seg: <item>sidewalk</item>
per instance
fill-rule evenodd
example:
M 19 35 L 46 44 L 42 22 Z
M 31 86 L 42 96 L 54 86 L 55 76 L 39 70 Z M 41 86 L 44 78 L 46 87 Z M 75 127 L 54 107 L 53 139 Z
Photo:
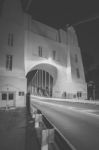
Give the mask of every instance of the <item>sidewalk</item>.
M 0 150 L 34 150 L 40 150 L 40 147 L 37 139 L 35 130 L 33 126 L 33 121 L 29 114 L 27 113 L 26 108 L 19 108 L 15 109 L 6 111 L 4 110 L 0 110 Z

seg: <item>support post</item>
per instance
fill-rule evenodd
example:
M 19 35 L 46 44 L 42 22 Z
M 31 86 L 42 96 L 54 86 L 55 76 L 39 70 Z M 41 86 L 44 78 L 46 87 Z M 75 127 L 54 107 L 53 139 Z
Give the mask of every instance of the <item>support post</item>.
M 46 84 L 47 86 L 46 81 L 46 71 L 45 74 L 45 90 L 46 88 Z
M 54 129 L 45 129 L 47 130 L 42 130 L 42 139 L 41 143 L 42 141 L 41 146 L 41 150 L 48 150 L 49 145 L 50 143 L 54 143 Z
M 36 112 L 37 114 L 37 109 L 35 107 L 31 106 L 31 112 L 32 118 L 35 118 Z
M 49 98 L 50 96 L 50 73 L 49 75 Z
M 43 69 L 42 72 L 42 90 L 44 88 L 43 83 Z
M 35 128 L 39 128 L 40 126 L 40 122 L 42 122 L 42 114 L 35 114 Z

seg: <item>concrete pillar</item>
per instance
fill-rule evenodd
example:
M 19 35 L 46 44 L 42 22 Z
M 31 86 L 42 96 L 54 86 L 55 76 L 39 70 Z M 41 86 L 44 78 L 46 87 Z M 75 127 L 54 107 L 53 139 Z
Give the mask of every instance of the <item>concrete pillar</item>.
M 38 70 L 36 75 L 37 77 L 37 89 L 38 87 Z
M 6 105 L 6 110 L 8 110 L 8 98 L 9 100 L 8 96 L 8 92 L 7 93 Z
M 30 111 L 33 119 L 34 117 L 35 119 L 36 112 L 37 114 L 37 109 L 31 105 L 30 106 Z
M 46 84 L 47 86 L 46 81 L 46 71 L 45 74 L 45 90 L 46 88 Z
M 42 141 L 41 146 L 41 150 L 48 150 L 48 146 L 49 144 L 54 142 L 54 129 L 45 129 L 47 130 L 42 130 L 42 139 L 41 143 Z
M 42 82 L 42 90 L 43 88 L 43 70 L 41 70 Z
M 50 83 L 50 73 L 49 76 L 49 97 L 50 95 L 50 86 L 51 88 Z
M 42 122 L 42 114 L 35 114 L 35 128 L 39 128 L 40 126 L 40 122 Z

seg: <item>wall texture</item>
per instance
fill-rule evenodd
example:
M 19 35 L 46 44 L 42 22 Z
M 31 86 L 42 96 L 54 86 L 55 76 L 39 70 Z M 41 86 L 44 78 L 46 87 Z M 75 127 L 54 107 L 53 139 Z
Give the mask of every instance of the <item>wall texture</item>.
M 53 76 L 54 83 L 53 86 L 53 97 L 62 97 L 63 93 L 66 92 L 68 97 L 72 98 L 75 94 L 77 98 L 77 92 L 82 92 L 81 98 L 87 98 L 87 91 L 82 60 L 80 49 L 78 43 L 77 37 L 75 31 L 73 27 L 69 27 L 66 31 L 62 29 L 57 30 L 53 28 L 32 19 L 30 15 L 23 12 L 21 5 L 20 0 L 5 0 L 3 4 L 2 12 L 0 16 L 0 105 L 2 101 L 2 92 L 10 92 L 8 91 L 14 92 L 14 96 L 15 106 L 24 106 L 25 104 L 24 98 L 27 90 L 27 81 L 26 76 L 31 70 L 40 69 L 44 70 L 48 72 Z M 6 63 L 7 63 L 6 56 L 11 54 L 12 58 L 12 70 L 6 70 Z M 9 34 L 14 36 L 13 37 L 12 45 L 8 43 L 9 38 Z M 39 46 L 42 50 L 42 56 L 39 56 Z M 53 59 L 53 50 L 56 53 Z M 20 92 L 25 92 L 22 96 Z

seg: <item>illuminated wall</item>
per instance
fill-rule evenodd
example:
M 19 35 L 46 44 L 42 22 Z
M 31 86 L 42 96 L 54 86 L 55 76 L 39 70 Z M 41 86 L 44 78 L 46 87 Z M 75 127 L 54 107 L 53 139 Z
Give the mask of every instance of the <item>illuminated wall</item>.
M 24 101 L 26 90 L 26 82 L 24 66 L 24 14 L 21 8 L 20 1 L 12 0 L 5 0 L 3 3 L 2 14 L 1 12 L 0 19 L 0 103 L 4 103 L 4 99 L 2 102 L 2 92 L 6 92 L 5 93 L 9 92 L 13 92 L 14 94 L 15 106 L 24 106 L 25 104 L 25 99 Z M 9 56 L 8 61 L 7 59 L 7 55 Z M 21 93 L 23 92 L 25 94 L 20 94 L 21 91 Z M 10 56 L 12 57 L 11 59 L 10 61 Z M 12 66 L 9 68 L 10 64 Z
M 31 71 L 38 67 L 39 68 L 49 72 L 53 77 L 54 81 L 53 90 L 53 97 L 62 97 L 64 92 L 68 93 L 67 94 L 68 98 L 73 97 L 73 95 L 77 95 L 77 91 L 83 93 L 81 98 L 86 98 L 87 94 L 86 86 L 83 67 L 81 55 L 75 31 L 71 26 L 65 31 L 61 29 L 57 30 L 53 28 L 34 20 L 33 20 L 31 16 L 23 12 L 21 5 L 20 0 L 5 0 L 3 4 L 2 12 L 0 16 L 0 104 L 2 97 L 2 92 L 9 92 L 11 91 L 15 93 L 14 97 L 15 101 L 15 106 L 24 106 L 25 102 L 24 100 L 27 88 L 26 85 L 26 80 L 27 82 L 26 75 Z M 9 69 L 9 64 L 12 58 L 12 65 Z
M 56 81 L 54 85 L 53 86 L 53 97 L 62 97 L 62 95 L 66 90 L 67 95 L 73 95 L 67 97 L 72 97 L 78 94 L 77 93 L 77 92 L 82 93 L 80 98 L 86 98 L 87 94 L 87 89 L 85 81 L 84 73 L 81 55 L 80 49 L 78 43 L 76 33 L 72 26 L 68 28 L 67 31 L 61 30 L 63 29 L 57 30 L 52 28 L 47 26 L 47 25 L 40 23 L 31 19 L 31 17 L 27 15 L 25 19 L 27 20 L 25 20 L 28 24 L 25 33 L 26 37 L 24 38 L 26 39 L 25 46 L 25 63 L 26 75 L 34 66 L 44 64 L 49 64 L 56 68 L 57 70 L 57 79 L 55 75 L 54 78 Z M 39 48 L 43 49 L 42 50 L 42 56 L 39 56 Z M 53 58 L 53 51 L 55 51 L 55 58 Z

